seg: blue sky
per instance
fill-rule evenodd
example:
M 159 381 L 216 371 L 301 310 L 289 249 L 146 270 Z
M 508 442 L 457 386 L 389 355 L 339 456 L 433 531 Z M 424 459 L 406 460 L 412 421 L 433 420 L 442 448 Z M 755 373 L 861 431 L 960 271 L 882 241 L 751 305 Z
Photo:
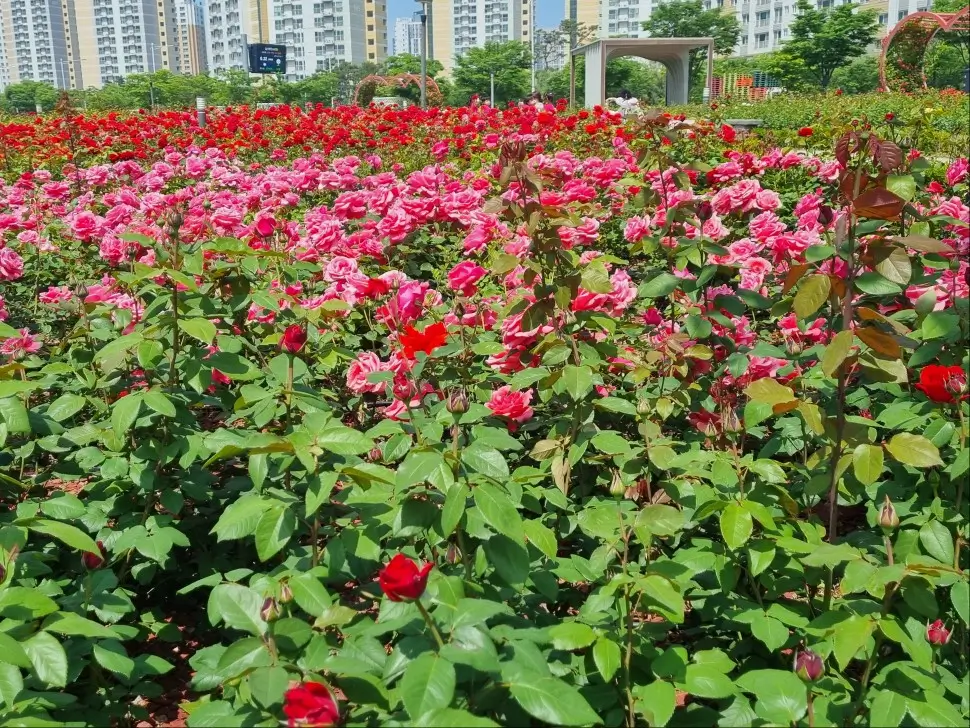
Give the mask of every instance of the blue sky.
M 564 16 L 564 0 L 535 0 L 539 27 L 547 28 L 557 26 Z M 389 37 L 393 37 L 393 30 L 396 18 L 401 17 L 410 17 L 421 8 L 419 3 L 414 0 L 388 0 L 387 6 L 388 18 L 388 29 Z

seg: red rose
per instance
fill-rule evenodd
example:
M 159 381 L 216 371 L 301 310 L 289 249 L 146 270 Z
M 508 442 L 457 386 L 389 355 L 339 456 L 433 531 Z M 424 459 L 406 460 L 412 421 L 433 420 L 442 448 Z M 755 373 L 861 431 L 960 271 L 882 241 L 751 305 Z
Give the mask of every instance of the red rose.
M 255 230 L 257 234 L 263 237 L 268 237 L 272 236 L 276 228 L 275 222 L 272 218 L 262 217 L 255 222 Z
M 304 328 L 298 325 L 291 325 L 285 331 L 281 343 L 282 349 L 290 353 L 297 353 L 305 346 L 307 339 L 307 334 Z
M 939 646 L 946 645 L 950 638 L 950 631 L 947 629 L 942 621 L 938 619 L 927 627 L 927 639 L 932 645 Z
M 86 552 L 82 553 L 82 563 L 84 567 L 90 570 L 95 570 L 101 568 L 105 562 L 106 554 L 102 541 L 97 541 L 96 544 L 100 553 Z
M 813 135 L 813 129 L 810 127 L 801 127 L 798 132 L 798 136 L 803 137 L 809 137 Z
M 724 142 L 730 143 L 734 142 L 736 138 L 736 133 L 735 129 L 731 126 L 726 124 L 722 124 L 720 135 Z
M 398 553 L 379 574 L 379 581 L 382 591 L 393 602 L 410 601 L 419 599 L 425 590 L 429 573 L 434 564 L 429 563 L 420 568 L 416 563 L 404 555 Z
M 895 116 L 893 112 L 887 112 L 885 116 L 885 121 L 890 122 L 894 120 Z
M 920 379 L 916 387 L 934 402 L 943 403 L 951 403 L 962 396 L 967 390 L 967 378 L 961 367 L 957 365 L 947 366 L 936 364 L 925 366 L 920 372 Z
M 325 727 L 335 725 L 339 718 L 339 709 L 336 701 L 330 691 L 325 685 L 315 682 L 304 682 L 290 689 L 284 694 L 284 701 L 283 710 L 288 719 L 288 727 L 307 726 Z
M 426 327 L 423 331 L 419 331 L 412 326 L 406 326 L 399 338 L 405 356 L 410 359 L 414 359 L 419 350 L 429 355 L 437 348 L 445 344 L 447 337 L 447 330 L 444 323 L 436 323 Z

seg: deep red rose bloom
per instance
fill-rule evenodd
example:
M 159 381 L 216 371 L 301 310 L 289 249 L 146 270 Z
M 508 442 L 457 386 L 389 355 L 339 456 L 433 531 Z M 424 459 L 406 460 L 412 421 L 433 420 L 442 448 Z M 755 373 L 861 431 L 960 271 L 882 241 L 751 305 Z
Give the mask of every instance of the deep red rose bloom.
M 945 645 L 950 640 L 950 631 L 947 629 L 942 621 L 938 619 L 927 627 L 927 639 L 932 645 L 939 646 Z
M 97 541 L 96 544 L 100 553 L 86 552 L 82 554 L 82 563 L 84 567 L 90 570 L 93 570 L 101 568 L 105 562 L 106 555 L 102 541 Z
M 283 710 L 288 719 L 288 724 L 290 728 L 315 726 L 326 727 L 335 725 L 339 718 L 339 709 L 336 701 L 330 691 L 325 685 L 315 682 L 305 682 L 288 690 L 284 695 L 284 701 Z
M 390 289 L 389 284 L 380 278 L 370 278 L 363 293 L 364 296 L 368 298 L 378 298 L 388 293 Z
M 256 221 L 255 227 L 256 233 L 263 237 L 271 237 L 275 231 L 276 227 L 275 221 L 272 218 L 264 217 Z
M 885 121 L 890 122 L 894 120 L 895 116 L 893 112 L 888 112 L 885 116 Z
M 943 403 L 952 403 L 967 392 L 967 378 L 965 373 L 959 365 L 946 366 L 937 364 L 925 366 L 920 372 L 920 379 L 916 387 L 934 402 Z
M 803 137 L 809 137 L 813 135 L 813 129 L 810 127 L 801 127 L 798 132 L 798 136 Z
M 726 124 L 722 124 L 720 135 L 723 140 L 728 143 L 733 143 L 736 139 L 736 133 L 735 129 L 731 126 Z
M 426 327 L 423 331 L 419 331 L 412 326 L 406 326 L 399 338 L 404 354 L 407 358 L 414 359 L 418 350 L 430 355 L 437 348 L 445 344 L 447 339 L 447 329 L 444 323 L 435 323 Z
M 280 345 L 282 349 L 290 353 L 297 353 L 305 346 L 307 339 L 307 334 L 305 329 L 298 325 L 291 325 L 285 331 Z
M 379 581 L 382 591 L 393 602 L 410 601 L 419 599 L 425 590 L 429 573 L 434 565 L 429 563 L 420 568 L 416 563 L 404 555 L 398 553 L 379 574 Z

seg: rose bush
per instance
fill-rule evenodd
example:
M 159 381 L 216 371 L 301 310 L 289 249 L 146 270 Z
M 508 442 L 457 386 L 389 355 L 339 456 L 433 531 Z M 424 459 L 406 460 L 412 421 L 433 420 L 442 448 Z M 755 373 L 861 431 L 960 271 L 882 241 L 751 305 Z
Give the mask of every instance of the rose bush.
M 732 134 L 717 124 L 655 113 L 629 122 L 601 111 L 476 108 L 441 110 L 231 110 L 200 131 L 179 114 L 53 118 L 6 126 L 0 205 L 0 482 L 7 507 L 0 519 L 0 719 L 9 724 L 166 722 L 179 704 L 189 725 L 903 725 L 964 725 L 967 715 L 967 482 L 968 163 L 847 120 L 779 149 L 767 136 Z

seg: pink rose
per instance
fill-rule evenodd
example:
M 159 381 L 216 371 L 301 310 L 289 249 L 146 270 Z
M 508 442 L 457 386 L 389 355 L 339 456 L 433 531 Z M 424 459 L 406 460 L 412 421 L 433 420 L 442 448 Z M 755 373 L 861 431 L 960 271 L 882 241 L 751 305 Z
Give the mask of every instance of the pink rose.
M 276 229 L 276 224 L 274 219 L 270 217 L 260 217 L 255 223 L 255 232 L 262 237 L 269 237 L 273 235 Z
M 769 190 L 760 190 L 755 197 L 755 203 L 758 208 L 765 211 L 774 211 L 781 207 L 781 200 L 779 196 L 776 192 Z
M 462 261 L 451 270 L 448 274 L 448 284 L 450 288 L 457 291 L 466 296 L 473 296 L 477 291 L 477 282 L 483 278 L 487 272 L 484 268 L 471 261 Z
M 503 417 L 515 423 L 521 423 L 531 418 L 535 412 L 529 405 L 533 396 L 533 390 L 513 392 L 507 384 L 494 391 L 489 401 L 486 405 L 496 416 Z
M 389 366 L 380 360 L 378 356 L 372 352 L 362 352 L 351 364 L 347 373 L 347 385 L 349 389 L 357 393 L 371 392 L 376 393 L 384 392 L 385 383 L 368 381 L 367 376 L 371 373 L 390 370 Z
M 0 251 L 0 280 L 15 280 L 19 278 L 23 275 L 24 266 L 21 258 L 16 252 L 9 248 L 2 248 Z
M 327 263 L 324 275 L 325 280 L 331 282 L 345 281 L 356 273 L 358 273 L 358 265 L 356 261 L 350 258 L 343 256 L 336 256 Z

